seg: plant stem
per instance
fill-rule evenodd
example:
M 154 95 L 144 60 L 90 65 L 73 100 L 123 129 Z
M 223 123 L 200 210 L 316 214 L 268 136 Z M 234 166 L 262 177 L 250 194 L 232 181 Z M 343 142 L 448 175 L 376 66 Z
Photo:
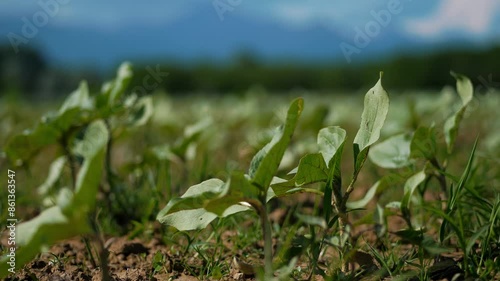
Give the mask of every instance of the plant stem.
M 340 191 L 336 191 L 338 192 L 333 192 L 335 196 L 332 196 L 332 204 L 336 211 L 338 215 L 339 229 L 339 235 L 342 254 L 341 263 L 341 271 L 346 273 L 349 269 L 349 264 L 345 257 L 348 252 L 347 245 L 351 238 L 349 233 L 346 229 L 348 224 L 349 224 L 346 206 L 347 199 L 343 200 L 350 195 L 346 192 L 343 197 Z M 346 234 L 349 236 L 345 244 L 341 242 Z M 352 181 L 348 190 L 352 191 L 352 183 L 355 181 Z
M 249 202 L 256 210 L 259 215 L 261 222 L 262 229 L 264 237 L 264 276 L 266 280 L 271 279 L 273 276 L 272 253 L 272 231 L 271 226 L 265 205 L 265 198 L 259 202 Z
M 272 242 L 271 225 L 268 218 L 267 212 L 264 209 L 264 211 L 261 215 L 263 234 L 264 232 L 264 263 L 265 273 L 266 277 L 272 277 L 273 268 L 272 265 Z
M 434 158 L 430 160 L 430 163 L 438 170 L 438 174 L 436 176 L 440 184 L 441 189 L 446 199 L 447 186 L 446 179 L 443 173 L 444 173 L 444 170 L 439 163 L 436 158 Z
M 77 176 L 75 163 L 76 161 L 70 151 L 68 141 L 66 137 L 67 136 L 64 136 L 61 141 L 61 145 L 68 161 L 68 164 L 70 168 L 72 182 L 73 188 L 74 190 L 76 187 L 76 180 Z

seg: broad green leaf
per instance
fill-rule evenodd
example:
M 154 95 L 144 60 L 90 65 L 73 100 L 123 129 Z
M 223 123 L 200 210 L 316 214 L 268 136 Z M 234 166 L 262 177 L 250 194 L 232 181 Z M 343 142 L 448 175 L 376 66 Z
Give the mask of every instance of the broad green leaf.
M 291 139 L 299 118 L 303 109 L 303 98 L 298 98 L 292 102 L 288 110 L 285 124 L 278 129 L 278 131 L 271 141 L 266 145 L 255 155 L 250 164 L 249 173 L 252 183 L 259 187 L 263 195 L 267 194 L 267 191 L 273 177 L 277 171 L 286 149 Z
M 45 210 L 38 216 L 31 220 L 22 223 L 17 226 L 17 230 L 16 243 L 18 247 L 16 258 L 16 268 L 18 268 L 34 258 L 38 253 L 43 251 L 58 240 L 70 238 L 76 235 L 85 234 L 91 230 L 88 224 L 88 215 L 90 210 L 94 207 L 98 188 L 102 173 L 105 153 L 108 136 L 104 123 L 100 120 L 91 124 L 85 134 L 84 141 L 84 162 L 78 174 L 77 183 L 74 195 L 64 189 L 59 194 L 57 205 Z M 0 277 L 4 276 L 7 272 L 4 268 L 7 257 L 3 256 L 0 260 Z
M 387 139 L 373 146 L 370 151 L 369 157 L 372 162 L 377 165 L 383 168 L 401 168 L 407 166 L 411 164 L 409 156 L 410 156 L 410 148 L 412 136 L 409 134 L 398 134 Z
M 345 141 L 346 137 L 346 131 L 338 126 L 332 126 L 321 129 L 318 134 L 318 138 L 317 142 L 318 142 L 319 149 L 328 167 L 332 166 L 330 162 L 331 162 L 336 152 L 341 148 Z
M 271 186 L 268 190 L 266 201 L 267 202 L 274 198 L 278 197 L 282 197 L 297 193 L 312 193 L 320 195 L 318 196 L 322 196 L 325 194 L 319 190 L 313 188 L 309 188 L 299 187 L 295 186 L 295 182 L 293 179 L 289 180 L 285 180 L 274 176 L 272 183 L 271 181 Z
M 17 225 L 16 234 L 16 245 L 18 248 L 16 251 L 16 269 L 20 268 L 25 264 L 34 259 L 36 255 L 48 249 L 51 245 L 60 240 L 67 239 L 77 235 L 88 233 L 91 230 L 85 221 L 76 221 L 64 214 L 59 206 L 54 206 L 45 210 L 39 215 L 31 220 Z M 6 262 L 10 259 L 5 255 L 0 258 L 0 279 L 7 275 L 9 266 Z
M 21 161 L 25 161 L 31 158 L 45 146 L 55 144 L 62 134 L 58 129 L 48 124 L 38 124 L 34 130 L 27 130 L 22 133 L 11 138 L 8 142 L 5 148 L 5 151 L 10 160 L 14 162 Z
M 184 195 L 179 198 L 170 200 L 166 207 L 157 215 L 157 220 L 161 223 L 170 225 L 181 231 L 200 229 L 204 228 L 217 217 L 217 215 L 204 209 L 204 207 L 212 199 L 216 199 L 224 193 L 227 188 L 223 181 L 216 179 L 210 179 L 193 186 L 188 189 Z M 248 207 L 239 205 L 234 206 L 230 205 L 220 213 L 221 217 L 227 216 L 235 213 L 248 210 Z
M 99 184 L 101 179 L 101 174 L 104 169 L 104 160 L 107 145 L 109 138 L 109 133 L 103 121 L 95 121 L 86 130 L 84 138 L 80 144 L 80 151 L 85 160 L 79 171 L 76 181 L 75 191 L 75 195 L 70 208 L 64 209 L 62 211 L 77 212 L 77 216 L 81 213 L 85 213 L 93 209 Z
M 158 215 L 157 219 L 163 224 L 169 225 L 174 227 L 180 231 L 186 231 L 206 228 L 211 222 L 217 218 L 217 215 L 209 212 L 202 208 L 198 208 L 196 209 L 190 209 L 181 211 L 167 215 L 165 215 L 160 218 L 159 217 L 161 213 Z
M 342 155 L 346 139 L 346 133 L 344 129 L 336 126 L 333 126 L 322 129 L 318 134 L 318 146 L 323 157 L 328 166 L 327 176 L 323 199 L 323 203 L 325 210 L 325 220 L 329 222 L 332 211 L 331 201 L 334 195 L 339 199 L 341 196 L 342 181 L 341 172 L 341 163 Z
M 292 179 L 296 186 L 300 186 L 322 181 L 325 181 L 327 178 L 327 168 L 324 160 L 320 153 L 313 154 L 307 154 L 300 160 L 297 172 L 293 179 Z
M 451 74 L 457 81 L 456 88 L 457 86 L 457 91 L 461 99 L 463 107 L 464 106 L 465 106 L 472 100 L 473 96 L 473 86 L 470 80 L 465 76 L 457 73 L 451 72 Z
M 471 81 L 466 77 L 462 75 L 451 72 L 452 76 L 456 77 L 457 83 L 457 91 L 461 99 L 462 104 L 458 111 L 452 116 L 447 119 L 444 125 L 445 139 L 447 145 L 448 153 L 451 153 L 453 147 L 455 142 L 456 137 L 458 133 L 458 129 L 468 104 L 469 104 L 473 97 L 473 87 Z
M 436 155 L 437 151 L 436 144 L 436 137 L 435 130 L 433 126 L 429 127 L 418 127 L 413 136 L 410 147 L 410 158 L 424 158 L 428 160 L 433 159 Z
M 369 90 L 365 96 L 363 113 L 362 114 L 360 127 L 355 137 L 353 145 L 354 153 L 354 175 L 356 177 L 364 163 L 368 153 L 369 147 L 379 139 L 381 130 L 384 124 L 389 108 L 389 98 L 387 93 L 382 86 L 382 73 L 380 73 L 380 78 L 374 87 Z
M 46 195 L 51 191 L 55 184 L 60 178 L 65 164 L 66 164 L 66 158 L 65 156 L 61 156 L 52 162 L 49 169 L 49 173 L 47 178 L 43 184 L 38 187 L 38 194 L 42 195 Z
M 209 199 L 214 198 L 218 195 L 223 191 L 224 182 L 219 179 L 209 179 L 198 184 L 191 186 L 181 197 L 170 200 L 168 204 L 160 212 L 157 216 L 157 219 L 163 224 L 163 217 L 170 214 L 180 211 L 192 209 L 196 209 L 203 208 L 205 201 Z
M 117 76 L 114 80 L 107 83 L 103 85 L 102 91 L 104 99 L 107 102 L 104 104 L 100 104 L 101 106 L 112 105 L 122 96 L 129 84 L 132 78 L 133 74 L 132 67 L 130 63 L 126 62 L 121 64 L 117 72 Z
M 208 201 L 204 207 L 207 211 L 212 212 L 222 217 L 224 213 L 230 206 L 237 205 L 241 202 L 258 202 L 260 190 L 256 186 L 252 185 L 248 179 L 243 173 L 239 172 L 233 172 L 230 178 L 223 187 L 224 189 L 220 195 L 216 198 Z
M 404 193 L 403 198 L 401 202 L 401 208 L 402 212 L 404 215 L 409 214 L 411 198 L 415 190 L 425 179 L 426 178 L 425 169 L 421 171 L 410 177 L 406 182 L 404 188 Z
M 65 112 L 70 109 L 76 108 L 83 109 L 93 109 L 92 101 L 89 96 L 89 92 L 88 85 L 86 81 L 82 81 L 78 89 L 77 89 L 68 96 L 59 110 L 59 114 L 63 114 Z

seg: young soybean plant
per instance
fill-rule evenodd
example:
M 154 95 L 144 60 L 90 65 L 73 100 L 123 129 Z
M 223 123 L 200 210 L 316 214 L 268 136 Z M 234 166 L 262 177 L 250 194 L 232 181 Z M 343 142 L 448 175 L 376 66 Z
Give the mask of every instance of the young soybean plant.
M 348 260 L 347 256 L 350 251 L 349 243 L 350 239 L 348 212 L 348 200 L 358 176 L 367 158 L 370 147 L 378 140 L 389 109 L 389 100 L 387 92 L 383 88 L 381 83 L 382 75 L 381 71 L 379 81 L 366 93 L 364 101 L 364 108 L 361 119 L 361 124 L 353 142 L 354 158 L 354 168 L 351 180 L 345 189 L 342 188 L 341 166 L 342 154 L 346 140 L 346 131 L 338 126 L 332 126 L 321 129 L 318 135 L 318 141 L 319 153 L 305 155 L 300 161 L 298 167 L 291 172 L 296 174 L 291 180 L 278 183 L 272 186 L 276 196 L 298 192 L 318 192 L 302 186 L 324 181 L 325 185 L 323 196 L 324 214 L 325 221 L 330 228 L 338 220 L 339 228 L 342 264 L 341 268 L 343 272 L 347 271 Z M 334 210 L 336 215 L 331 217 Z
M 258 152 L 252 160 L 247 174 L 240 172 L 233 172 L 225 183 L 218 179 L 209 179 L 197 185 L 191 186 L 180 198 L 172 199 L 162 211 L 158 214 L 157 219 L 162 223 L 173 226 L 179 230 L 191 230 L 204 228 L 217 217 L 225 217 L 238 212 L 249 210 L 248 204 L 259 215 L 264 237 L 264 276 L 265 280 L 273 279 L 271 226 L 265 204 L 275 195 L 270 187 L 273 178 L 277 171 L 286 149 L 292 137 L 303 108 L 303 98 L 293 100 L 288 110 L 285 124 L 279 127 L 271 141 Z

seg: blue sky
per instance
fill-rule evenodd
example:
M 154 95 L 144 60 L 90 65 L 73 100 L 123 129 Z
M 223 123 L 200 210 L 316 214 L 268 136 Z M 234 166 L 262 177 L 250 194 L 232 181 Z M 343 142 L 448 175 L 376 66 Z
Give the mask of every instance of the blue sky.
M 438 36 L 450 30 L 461 30 L 471 36 L 486 37 L 496 32 L 494 26 L 500 22 L 500 2 L 496 0 L 450 0 L 422 1 L 400 0 L 401 5 L 405 6 L 399 21 L 407 32 L 416 36 L 427 37 Z M 173 23 L 180 18 L 190 16 L 202 2 L 211 2 L 198 0 L 169 1 L 153 0 L 142 2 L 129 0 L 115 1 L 98 1 L 94 0 L 80 1 L 66 1 L 58 3 L 61 8 L 58 14 L 51 20 L 51 24 L 57 25 L 96 26 L 108 28 L 118 28 L 125 23 L 136 22 L 155 24 L 166 24 Z M 228 12 L 236 15 L 275 20 L 291 27 L 300 28 L 306 27 L 311 24 L 318 24 L 334 27 L 350 27 L 363 24 L 367 20 L 371 10 L 383 9 L 390 1 L 378 0 L 358 1 L 359 5 L 353 5 L 353 1 L 345 0 L 292 0 L 271 2 L 263 0 L 234 0 L 234 11 Z M 0 16 L 14 15 L 20 17 L 29 16 L 41 8 L 37 1 L 5 0 L 0 3 Z M 227 0 L 221 0 L 222 3 L 232 3 Z M 49 0 L 42 0 L 41 2 L 49 3 Z M 214 17 L 216 12 L 214 7 Z
M 33 21 L 36 14 L 44 10 L 42 6 L 56 3 L 58 9 L 48 17 L 48 23 L 40 28 L 38 33 L 26 43 L 42 46 L 49 57 L 62 62 L 81 59 L 87 48 L 78 49 L 72 45 L 67 46 L 75 49 L 74 53 L 57 51 L 57 46 L 64 45 L 65 38 L 73 38 L 71 33 L 78 33 L 82 31 L 99 33 L 100 37 L 88 39 L 102 41 L 102 56 L 107 56 L 105 45 L 117 51 L 116 60 L 125 58 L 129 55 L 139 56 L 142 49 L 131 41 L 124 45 L 118 45 L 117 34 L 124 33 L 132 26 L 141 26 L 143 33 L 153 31 L 159 36 L 166 36 L 157 31 L 166 30 L 172 35 L 167 41 L 152 39 L 148 44 L 157 45 L 158 49 L 145 46 L 144 53 L 162 54 L 162 47 L 169 56 L 194 57 L 199 53 L 210 56 L 211 48 L 186 48 L 177 51 L 168 49 L 168 42 L 182 46 L 182 39 L 192 45 L 195 38 L 206 38 L 208 32 L 214 41 L 224 32 L 236 39 L 225 38 L 220 40 L 220 44 L 211 43 L 214 49 L 223 50 L 229 54 L 239 49 L 254 49 L 270 56 L 281 53 L 290 56 L 300 56 L 300 52 L 292 50 L 268 38 L 280 38 L 279 32 L 287 32 L 299 39 L 309 40 L 312 45 L 326 44 L 322 35 L 336 37 L 327 48 L 337 55 L 341 54 L 338 41 L 352 44 L 357 29 L 364 30 L 374 18 L 374 14 L 387 9 L 390 4 L 398 3 L 400 12 L 392 14 L 387 26 L 382 26 L 365 53 L 377 55 L 384 50 L 388 52 L 406 45 L 407 50 L 416 42 L 436 44 L 458 39 L 477 44 L 487 45 L 500 42 L 500 5 L 499 0 L 444 0 L 428 1 L 406 0 L 366 0 L 362 1 L 336 0 L 296 0 L 278 1 L 256 0 L 213 0 L 209 1 L 195 0 L 170 1 L 152 0 L 142 2 L 129 0 L 111 1 L 40 0 L 36 1 L 3 0 L 0 4 L 0 42 L 9 43 L 8 34 L 22 35 L 23 18 Z M 316 47 L 309 53 L 317 53 L 316 57 L 327 56 L 328 52 Z M 266 36 L 267 42 L 255 42 L 263 37 L 258 34 L 266 31 L 275 32 Z M 86 57 L 100 56 L 95 50 Z M 228 7 L 226 11 L 221 13 L 220 7 Z M 319 31 L 315 37 L 311 35 L 315 31 Z M 184 31 L 181 27 L 192 26 Z M 220 56 L 221 50 L 213 56 Z M 233 36 L 237 32 L 244 33 Z M 155 37 L 153 33 L 148 38 Z

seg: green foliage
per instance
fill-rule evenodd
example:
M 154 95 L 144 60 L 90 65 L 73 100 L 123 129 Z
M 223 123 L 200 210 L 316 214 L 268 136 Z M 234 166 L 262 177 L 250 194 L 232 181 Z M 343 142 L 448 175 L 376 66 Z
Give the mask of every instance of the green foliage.
M 174 102 L 126 94 L 126 87 L 134 83 L 130 65 L 126 63 L 119 68 L 116 78 L 104 86 L 99 94 L 91 95 L 85 82 L 66 99 L 58 111 L 47 114 L 31 130 L 10 138 L 4 149 L 10 162 L 28 170 L 39 154 L 48 151 L 53 162 L 42 169 L 47 172 L 46 181 L 36 184 L 44 206 L 39 216 L 18 225 L 17 266 L 21 266 L 59 240 L 82 234 L 101 234 L 96 222 L 88 218 L 98 215 L 107 232 L 121 224 L 130 237 L 151 236 L 159 230 L 165 241 L 183 247 L 181 262 L 193 276 L 222 279 L 229 271 L 226 259 L 264 256 L 264 268 L 248 266 L 257 278 L 265 280 L 311 279 L 319 274 L 326 280 L 355 280 L 369 276 L 404 280 L 408 278 L 435 279 L 442 265 L 442 254 L 460 248 L 462 259 L 451 262 L 467 277 L 489 280 L 497 274 L 500 199 L 497 195 L 498 174 L 492 154 L 476 141 L 468 158 L 460 152 L 473 140 L 459 133 L 461 125 L 471 126 L 465 110 L 473 110 L 473 85 L 465 76 L 455 74 L 461 105 L 438 119 L 432 110 L 440 110 L 442 103 L 421 109 L 418 99 L 407 115 L 388 116 L 389 99 L 380 79 L 365 95 L 360 125 L 353 141 L 353 158 L 345 158 L 344 148 L 351 140 L 346 133 L 356 128 L 357 118 L 337 100 L 330 104 L 322 95 L 307 113 L 302 98 L 296 99 L 284 110 L 286 117 L 280 120 L 273 114 L 256 113 L 255 107 L 277 108 L 275 100 L 265 95 L 265 106 L 259 98 L 249 97 L 242 104 L 223 98 L 214 102 L 214 106 L 184 101 L 190 109 L 183 113 Z M 158 251 L 152 259 L 150 277 L 168 269 L 163 263 L 174 261 Z M 287 197 L 289 212 L 283 217 L 268 214 L 280 197 Z M 290 196 L 299 193 L 312 193 L 313 208 L 302 207 L 311 202 L 295 202 Z M 199 267 L 188 265 L 186 258 L 193 249 L 202 263 Z M 248 228 L 241 222 L 258 218 L 252 211 L 259 216 L 261 231 L 253 224 Z M 282 125 L 273 130 L 262 130 L 262 125 L 279 121 Z M 255 242 L 261 234 L 264 241 L 263 256 Z M 153 218 L 171 228 L 158 228 L 153 226 Z M 362 189 L 358 199 L 350 200 L 354 189 Z M 7 270 L 4 256 L 1 261 L 1 275 Z M 178 193 L 181 186 L 190 186 L 180 198 Z M 128 155 L 130 146 L 140 155 Z M 404 223 L 393 225 L 393 217 Z M 352 262 L 360 265 L 355 269 L 351 267 Z M 188 242 L 179 241 L 182 234 Z M 396 95 L 391 103 L 399 103 Z M 277 250 L 273 260 L 273 245 Z M 366 231 L 376 234 L 364 236 Z
M 67 189 L 62 189 L 59 194 L 58 198 L 57 205 L 45 210 L 39 215 L 31 220 L 17 225 L 17 238 L 16 243 L 19 248 L 16 253 L 16 268 L 20 267 L 34 258 L 36 254 L 46 250 L 50 245 L 59 240 L 70 238 L 74 236 L 89 233 L 91 230 L 88 220 L 89 212 L 95 207 L 96 196 L 97 190 L 103 169 L 106 146 L 109 136 L 106 127 L 102 121 L 96 121 L 89 126 L 80 145 L 84 148 L 84 160 L 83 165 L 78 174 L 77 182 L 74 193 Z M 8 267 L 7 261 L 10 259 L 6 256 L 1 257 L 0 273 L 0 277 L 6 276 Z
M 356 177 L 366 159 L 369 147 L 378 140 L 380 136 L 380 132 L 384 124 L 389 108 L 389 100 L 387 92 L 383 88 L 381 83 L 382 79 L 382 72 L 380 78 L 376 85 L 371 89 L 368 92 L 365 96 L 364 109 L 362 114 L 360 127 L 355 137 L 353 145 L 354 147 L 354 157 L 355 159 L 354 177 Z

